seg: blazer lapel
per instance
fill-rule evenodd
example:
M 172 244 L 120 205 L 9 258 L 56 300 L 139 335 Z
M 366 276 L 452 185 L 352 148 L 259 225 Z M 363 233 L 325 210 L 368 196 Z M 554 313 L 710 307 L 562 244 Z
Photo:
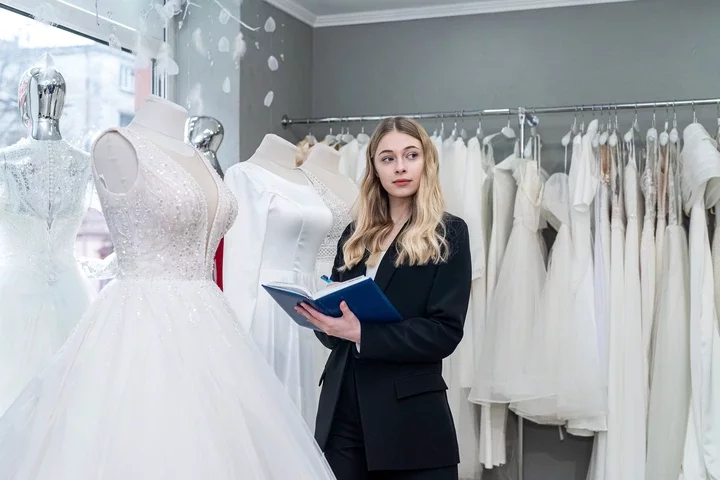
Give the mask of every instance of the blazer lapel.
M 406 222 L 398 233 L 383 257 L 380 263 L 375 277 L 375 281 L 379 288 L 384 292 L 396 271 L 395 263 L 398 255 L 396 245 L 397 239 L 407 226 L 408 222 Z

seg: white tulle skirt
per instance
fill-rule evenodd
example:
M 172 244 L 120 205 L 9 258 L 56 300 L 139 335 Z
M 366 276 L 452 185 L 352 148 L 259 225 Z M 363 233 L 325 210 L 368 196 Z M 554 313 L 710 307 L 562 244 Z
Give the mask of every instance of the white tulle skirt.
M 483 345 L 477 365 L 478 371 L 475 383 L 471 392 L 470 400 L 475 403 L 509 403 L 534 398 L 533 389 L 525 382 L 524 369 L 532 338 L 533 329 L 540 306 L 540 301 L 546 273 L 543 251 L 537 231 L 528 228 L 520 221 L 516 220 L 507 246 L 486 324 Z
M 119 280 L 108 285 L 46 369 L 28 385 L 0 421 L 0 471 L 4 480 L 199 480 L 279 480 L 296 479 L 313 480 L 334 478 L 302 417 L 271 370 L 238 323 L 220 290 L 211 281 Z
M 0 415 L 5 411 L 31 379 L 44 367 L 63 344 L 88 307 L 92 296 L 90 285 L 71 258 L 69 267 L 55 269 L 50 273 L 44 268 L 35 268 L 29 265 L 0 265 Z

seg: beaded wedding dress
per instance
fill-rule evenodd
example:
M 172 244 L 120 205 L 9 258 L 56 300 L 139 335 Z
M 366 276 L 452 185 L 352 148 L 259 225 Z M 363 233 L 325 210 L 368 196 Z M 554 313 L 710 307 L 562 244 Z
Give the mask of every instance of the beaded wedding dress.
M 112 193 L 104 188 L 102 176 L 95 179 L 117 257 L 118 267 L 116 279 L 105 287 L 53 360 L 24 390 L 0 420 L 0 470 L 3 480 L 198 480 L 282 480 L 291 479 L 318 480 L 334 478 L 307 426 L 281 385 L 235 317 L 223 294 L 212 280 L 213 253 L 236 216 L 237 206 L 235 199 L 209 164 L 198 155 L 217 185 L 218 200 L 213 217 L 199 183 L 167 154 L 132 130 L 118 129 L 137 152 L 138 174 L 127 193 Z
M 90 160 L 87 154 L 73 147 L 64 140 L 46 141 L 25 138 L 0 152 L 0 415 L 7 408 L 27 384 L 45 365 L 62 345 L 91 302 L 90 286 L 78 265 L 74 253 L 74 242 L 84 216 L 88 209 L 93 190 Z

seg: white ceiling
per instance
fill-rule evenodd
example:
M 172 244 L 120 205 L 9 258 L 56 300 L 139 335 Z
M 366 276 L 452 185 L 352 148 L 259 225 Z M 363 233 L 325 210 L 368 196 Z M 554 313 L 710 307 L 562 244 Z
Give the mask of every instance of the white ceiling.
M 273 6 L 314 27 L 362 24 L 468 15 L 582 5 L 625 2 L 634 0 L 461 0 L 264 0 Z

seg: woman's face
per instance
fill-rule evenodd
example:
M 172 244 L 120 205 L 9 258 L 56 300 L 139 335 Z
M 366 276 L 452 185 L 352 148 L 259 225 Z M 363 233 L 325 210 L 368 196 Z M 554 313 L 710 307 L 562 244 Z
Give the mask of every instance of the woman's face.
M 417 193 L 424 170 L 424 159 L 422 146 L 420 141 L 406 134 L 396 131 L 390 131 L 380 141 L 373 160 L 376 171 L 383 187 L 391 197 L 402 198 L 411 197 Z

